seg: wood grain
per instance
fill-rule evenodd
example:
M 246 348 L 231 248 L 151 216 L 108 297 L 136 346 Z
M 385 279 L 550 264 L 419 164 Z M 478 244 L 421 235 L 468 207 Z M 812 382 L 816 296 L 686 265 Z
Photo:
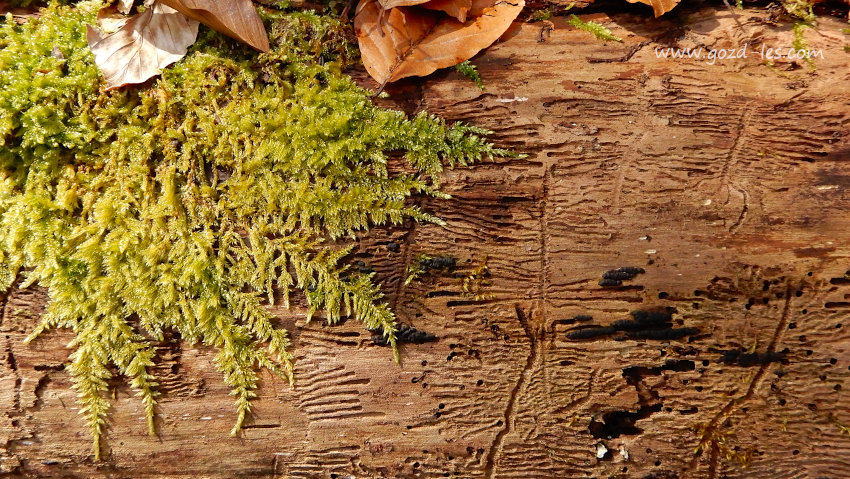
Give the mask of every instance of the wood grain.
M 830 418 L 850 425 L 850 234 L 850 79 L 840 19 L 820 18 L 820 33 L 806 32 L 811 47 L 824 50 L 813 71 L 803 62 L 777 61 L 772 69 L 755 57 L 715 62 L 655 58 L 655 46 L 738 48 L 746 41 L 779 47 L 792 43 L 788 25 L 769 25 L 770 11 L 748 8 L 742 15 L 744 31 L 737 30 L 726 9 L 683 9 L 677 18 L 657 21 L 631 14 L 589 16 L 625 39 L 622 44 L 603 43 L 555 18 L 550 38 L 540 43 L 540 24 L 525 24 L 474 60 L 488 88 L 482 92 L 452 71 L 391 87 L 388 103 L 411 112 L 419 109 L 493 129 L 499 144 L 529 155 L 448 171 L 443 180 L 451 201 L 422 200 L 424 207 L 447 220 L 449 226 L 417 225 L 373 231 L 362 239 L 356 258 L 374 268 L 402 322 L 437 335 L 440 341 L 404 347 L 401 367 L 353 320 L 334 327 L 304 323 L 303 312 L 277 310 L 282 325 L 291 329 L 298 362 L 295 389 L 265 373 L 254 419 L 240 438 L 226 436 L 234 418 L 231 399 L 211 363 L 213 352 L 165 341 L 157 372 L 165 377 L 159 438 L 147 438 L 141 407 L 118 380 L 104 461 L 94 465 L 66 372 L 68 332 L 54 332 L 28 346 L 21 343 L 46 299 L 37 287 L 13 292 L 3 302 L 0 380 L 0 470 L 9 477 L 122 478 L 352 478 L 790 478 L 850 477 L 850 439 Z M 462 296 L 457 278 L 439 275 L 402 287 L 405 263 L 419 253 L 454 255 L 464 272 L 488 257 L 492 298 L 478 302 Z M 638 311 L 672 311 L 673 327 L 699 330 L 681 339 L 635 339 L 614 334 L 584 340 L 568 339 L 566 332 L 589 325 L 608 326 Z M 618 287 L 599 287 L 602 272 L 624 266 L 640 266 L 646 271 Z M 752 351 L 777 360 L 746 365 L 722 361 L 727 350 Z M 371 80 L 361 71 L 354 73 L 366 87 Z

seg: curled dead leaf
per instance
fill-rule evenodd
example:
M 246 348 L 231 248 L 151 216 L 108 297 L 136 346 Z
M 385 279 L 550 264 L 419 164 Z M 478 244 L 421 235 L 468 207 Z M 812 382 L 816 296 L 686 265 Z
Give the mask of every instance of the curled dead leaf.
M 143 12 L 131 18 L 118 30 L 108 35 L 93 26 L 87 26 L 87 38 L 89 46 L 95 57 L 95 62 L 105 76 L 107 91 L 124 85 L 141 83 L 160 73 L 162 69 L 184 57 L 189 47 L 196 40 L 199 22 L 187 18 L 179 12 L 163 4 L 157 2 Z
M 134 0 L 118 0 L 116 3 L 116 8 L 118 12 L 125 15 L 129 14 L 134 4 Z
M 393 8 L 405 6 L 413 6 L 422 4 L 427 3 L 432 0 L 378 0 L 381 6 L 386 10 Z
M 680 0 L 626 0 L 630 3 L 642 3 L 650 6 L 654 9 L 654 14 L 656 18 L 671 10 L 678 4 Z
M 97 14 L 97 22 L 100 30 L 107 34 L 115 32 L 125 25 L 132 18 L 121 12 L 121 7 L 116 5 L 100 8 Z
M 438 69 L 453 66 L 472 57 L 478 52 L 494 43 L 510 26 L 522 10 L 525 1 L 489 0 L 488 6 L 482 6 L 481 2 L 473 2 L 470 12 L 476 9 L 476 3 L 481 14 L 462 22 L 438 12 L 417 7 L 399 7 L 384 11 L 378 0 L 361 0 L 355 18 L 355 28 L 364 65 L 371 76 L 382 85 L 406 77 L 427 75 Z
M 472 0 L 431 0 L 421 5 L 424 8 L 435 10 L 442 11 L 462 22 L 466 21 L 468 13 L 472 6 Z
M 471 0 L 471 6 L 470 10 L 467 14 L 471 17 L 477 17 L 482 15 L 485 9 L 491 8 L 495 2 L 494 0 Z
M 268 52 L 270 47 L 266 30 L 251 0 L 158 0 L 187 16 L 201 22 L 217 31 L 233 38 L 263 52 Z

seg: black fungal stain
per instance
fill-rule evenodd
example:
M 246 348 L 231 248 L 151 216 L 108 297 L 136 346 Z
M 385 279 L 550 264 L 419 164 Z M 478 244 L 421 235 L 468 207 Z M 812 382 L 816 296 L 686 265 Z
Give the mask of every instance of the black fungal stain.
M 755 352 L 751 353 L 740 350 L 731 350 L 723 351 L 719 361 L 725 364 L 748 367 L 767 364 L 777 362 L 788 364 L 787 355 L 789 351 L 787 348 L 777 352 Z
M 636 412 L 622 411 L 614 411 L 603 414 L 601 421 L 593 419 L 588 427 L 589 431 L 594 438 L 601 439 L 611 439 L 619 437 L 622 435 L 636 435 L 644 432 L 635 425 L 638 420 L 645 419 L 649 417 L 652 413 L 659 412 L 662 408 L 662 404 L 655 404 L 653 405 L 640 407 Z
M 363 274 L 370 274 L 374 272 L 374 269 L 372 268 L 363 261 L 362 260 L 358 260 L 355 264 L 357 272 Z
M 651 329 L 627 332 L 628 338 L 633 339 L 664 340 L 673 340 L 695 335 L 699 333 L 699 328 L 685 327 L 687 328 L 655 329 Z
M 644 378 L 648 376 L 659 376 L 665 371 L 685 372 L 695 370 L 696 364 L 690 360 L 668 360 L 662 365 L 657 367 L 635 366 L 625 368 L 622 374 L 628 384 L 634 387 L 638 394 L 639 404 L 636 412 L 624 410 L 610 412 L 603 414 L 601 421 L 593 419 L 588 428 L 592 436 L 598 439 L 612 439 L 624 435 L 637 435 L 643 431 L 635 425 L 638 420 L 649 418 L 652 414 L 660 411 L 664 408 L 658 393 L 644 383 Z
M 602 274 L 602 278 L 598 284 L 603 287 L 614 287 L 621 286 L 623 281 L 627 281 L 632 279 L 639 274 L 645 273 L 644 268 L 628 266 L 606 271 Z
M 609 336 L 619 332 L 626 334 L 612 338 L 616 340 L 635 339 L 662 340 L 673 340 L 695 335 L 701 331 L 697 328 L 690 327 L 674 328 L 672 314 L 677 310 L 669 307 L 662 310 L 638 310 L 630 312 L 632 319 L 615 320 L 610 326 L 589 325 L 576 328 L 567 332 L 566 337 L 573 340 L 579 340 L 592 339 L 604 336 Z
M 611 335 L 617 331 L 614 327 L 591 326 L 573 330 L 566 333 L 567 338 L 576 340 L 597 338 L 598 337 Z
M 612 326 L 619 331 L 630 331 L 661 328 L 672 328 L 672 315 L 675 309 L 665 309 L 660 311 L 651 311 L 639 310 L 631 312 L 632 320 L 619 320 L 612 323 Z
M 456 258 L 445 256 L 438 256 L 421 260 L 420 264 L 423 268 L 430 269 L 451 269 L 455 267 L 457 262 Z
M 577 323 L 583 323 L 591 321 L 593 318 L 589 315 L 576 315 L 570 318 L 557 319 L 552 324 L 562 324 L 571 325 Z
M 646 272 L 641 268 L 624 267 L 614 270 L 610 270 L 603 273 L 602 278 L 608 279 L 623 280 L 631 280 L 638 274 Z
M 677 479 L 680 477 L 677 473 L 670 471 L 661 471 L 657 472 L 653 472 L 643 476 L 643 479 Z
M 664 365 L 655 367 L 635 366 L 628 367 L 623 370 L 623 376 L 629 384 L 635 384 L 644 377 L 649 376 L 658 376 L 664 371 L 682 372 L 695 370 L 695 362 L 690 360 L 667 360 Z
M 404 343 L 421 344 L 427 342 L 437 341 L 439 339 L 434 335 L 414 328 L 405 324 L 398 324 L 396 333 L 397 343 L 399 344 Z M 383 334 L 383 330 L 379 329 L 374 330 L 370 330 L 373 334 L 371 339 L 374 344 L 380 346 L 388 346 L 389 344 Z

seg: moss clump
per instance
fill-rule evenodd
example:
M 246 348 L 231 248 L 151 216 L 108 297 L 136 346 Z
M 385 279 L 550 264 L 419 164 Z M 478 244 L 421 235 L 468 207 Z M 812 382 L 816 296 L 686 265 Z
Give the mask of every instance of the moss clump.
M 608 41 L 622 42 L 622 39 L 616 36 L 606 27 L 596 22 L 582 20 L 574 14 L 571 14 L 568 23 L 576 28 L 592 33 L 597 39 Z
M 550 8 L 542 9 L 534 11 L 531 16 L 531 21 L 545 21 L 550 20 L 552 16 L 552 12 Z
M 461 125 L 449 126 L 425 113 L 408 120 L 402 113 L 374 107 L 367 94 L 341 72 L 352 52 L 338 21 L 309 13 L 264 12 L 273 49 L 260 56 L 208 30 L 187 57 L 146 86 L 105 93 L 85 40 L 85 23 L 93 21 L 99 4 L 86 1 L 73 7 L 52 6 L 22 26 L 7 19 L 0 24 L 0 221 L 0 288 L 7 289 L 21 276 L 24 286 L 37 283 L 47 288 L 50 302 L 33 337 L 52 327 L 71 328 L 75 336 L 69 369 L 99 458 L 107 409 L 107 380 L 116 373 L 126 376 L 142 401 L 153 433 L 157 381 L 149 372 L 156 356 L 151 341 L 162 340 L 165 329 L 177 332 L 185 341 L 213 346 L 218 351 L 215 362 L 236 399 L 237 420 L 232 432 L 237 434 L 250 411 L 259 368 L 267 368 L 291 380 L 293 367 L 286 331 L 276 328 L 263 303 L 279 301 L 288 305 L 290 291 L 300 292 L 311 314 L 321 311 L 331 323 L 348 314 L 362 321 L 368 329 L 381 329 L 387 342 L 395 348 L 395 321 L 371 275 L 352 272 L 344 262 L 350 248 L 340 242 L 375 224 L 398 224 L 406 218 L 436 220 L 405 201 L 412 193 L 440 196 L 435 181 L 442 168 L 502 153 L 480 138 L 483 130 Z M 388 169 L 388 153 L 403 154 L 415 173 L 394 174 Z
M 799 55 L 805 55 L 805 61 L 813 71 L 816 67 L 815 63 L 811 56 L 812 54 L 809 50 L 809 45 L 805 38 L 805 29 L 813 26 L 809 23 L 800 21 L 795 23 L 792 28 L 794 38 L 792 42 L 792 46 L 795 52 Z
M 493 295 L 485 291 L 491 284 L 490 278 L 491 274 L 487 265 L 487 257 L 485 256 L 481 262 L 473 269 L 460 277 L 460 286 L 461 292 L 464 297 L 471 298 L 477 301 L 492 299 Z
M 465 60 L 467 61 L 462 62 L 455 66 L 455 69 L 462 75 L 475 83 L 480 90 L 484 90 L 485 86 L 481 78 L 476 65 L 472 64 L 469 60 Z
M 813 11 L 813 3 L 809 0 L 783 0 L 781 3 L 786 12 L 792 17 L 807 23 L 812 23 L 816 20 L 816 16 Z

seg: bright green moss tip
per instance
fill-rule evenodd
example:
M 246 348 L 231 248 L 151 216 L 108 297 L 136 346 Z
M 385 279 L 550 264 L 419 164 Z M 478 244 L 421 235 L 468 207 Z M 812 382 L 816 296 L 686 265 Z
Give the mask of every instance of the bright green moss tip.
M 48 289 L 50 300 L 41 323 L 30 339 L 52 327 L 71 328 L 76 335 L 69 367 L 98 458 L 107 410 L 107 380 L 117 372 L 127 377 L 141 399 L 153 434 L 157 382 L 149 372 L 155 358 L 154 344 L 169 329 L 190 343 L 202 342 L 217 349 L 216 364 L 236 399 L 236 434 L 249 414 L 260 368 L 268 368 L 291 381 L 293 366 L 286 331 L 277 327 L 264 304 L 294 300 L 332 322 L 351 315 L 370 329 L 381 328 L 395 349 L 394 316 L 371 277 L 348 270 L 344 242 L 373 225 L 399 224 L 406 218 L 423 221 L 436 220 L 407 201 L 412 194 L 440 195 L 436 181 L 443 168 L 505 153 L 481 139 L 483 130 L 461 125 L 449 126 L 425 113 L 408 120 L 403 113 L 374 107 L 366 93 L 341 72 L 353 53 L 342 26 L 337 20 L 309 13 L 264 12 L 273 49 L 259 55 L 206 28 L 186 58 L 144 86 L 103 93 L 101 77 L 85 44 L 85 22 L 92 22 L 99 3 L 83 2 L 74 7 L 52 6 L 24 25 L 0 20 L 0 216 L 0 288 L 8 289 L 21 277 L 23 287 L 37 283 Z M 387 166 L 389 152 L 403 154 L 415 173 L 392 173 Z
M 477 87 L 481 90 L 485 90 L 485 86 L 481 78 L 476 65 L 472 64 L 469 60 L 467 60 L 456 65 L 455 68 L 459 73 L 472 81 L 476 83 Z
M 590 21 L 584 21 L 572 13 L 568 21 L 569 24 L 577 28 L 591 33 L 598 39 L 608 41 L 622 42 L 622 39 L 613 34 L 608 28 L 596 22 Z

